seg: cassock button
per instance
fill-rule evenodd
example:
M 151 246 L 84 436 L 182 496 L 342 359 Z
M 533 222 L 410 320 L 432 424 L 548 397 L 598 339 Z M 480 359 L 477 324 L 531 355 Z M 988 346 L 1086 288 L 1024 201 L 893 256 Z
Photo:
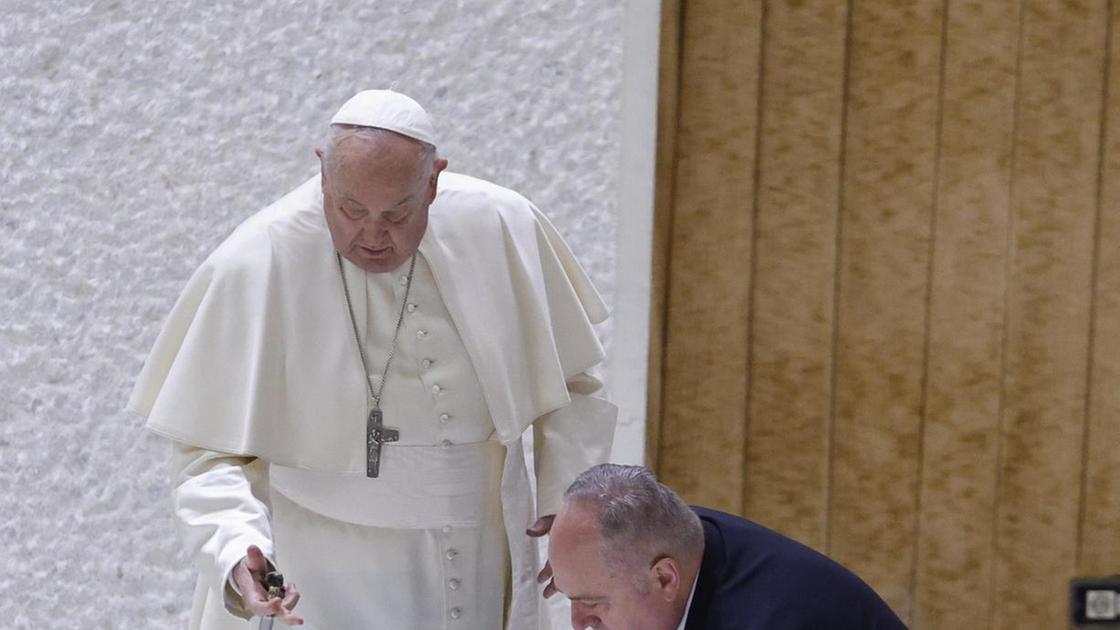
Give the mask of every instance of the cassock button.
M 447 448 L 451 446 L 452 442 L 446 439 L 441 442 L 441 444 L 443 448 Z
M 407 306 L 407 312 L 411 313 L 416 311 L 418 307 L 417 304 L 413 303 L 409 303 Z
M 421 361 L 421 366 L 425 369 L 429 369 L 432 365 L 434 362 L 431 358 L 426 358 Z
M 448 534 L 452 532 L 452 528 L 450 525 L 446 525 L 442 527 L 442 531 L 444 534 Z
M 450 561 L 454 560 L 458 555 L 458 551 L 454 549 L 448 549 L 445 554 L 446 560 Z
M 408 284 L 408 280 L 407 276 L 402 276 L 399 281 L 400 286 L 405 286 Z
M 436 384 L 432 386 L 432 390 L 433 394 L 440 394 L 443 390 L 443 389 L 440 385 Z
M 416 335 L 418 339 L 423 339 L 427 337 L 429 333 L 425 330 L 422 329 L 417 331 Z
M 453 578 L 448 581 L 448 588 L 451 590 L 458 590 L 460 586 L 460 579 Z
M 440 419 L 441 423 L 445 423 L 445 424 L 449 422 L 452 416 L 448 413 L 443 413 L 440 415 Z
M 450 615 L 452 619 L 458 619 L 462 616 L 462 611 L 459 607 L 455 607 L 450 610 Z

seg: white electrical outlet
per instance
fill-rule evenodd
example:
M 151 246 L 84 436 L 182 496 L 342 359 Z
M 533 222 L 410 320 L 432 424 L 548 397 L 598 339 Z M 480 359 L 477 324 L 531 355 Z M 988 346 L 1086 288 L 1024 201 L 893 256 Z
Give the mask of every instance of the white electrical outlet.
M 1070 602 L 1071 619 L 1076 627 L 1100 629 L 1113 628 L 1120 629 L 1120 575 L 1106 578 L 1076 578 L 1071 581 Z

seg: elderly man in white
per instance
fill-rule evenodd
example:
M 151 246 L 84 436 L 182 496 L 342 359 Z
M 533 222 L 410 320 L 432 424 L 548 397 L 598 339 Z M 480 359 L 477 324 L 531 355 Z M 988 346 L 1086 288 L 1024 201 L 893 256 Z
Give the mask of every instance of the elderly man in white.
M 429 116 L 414 100 L 390 90 L 369 90 L 356 95 L 335 114 L 326 146 L 318 150 L 322 173 L 244 222 L 196 271 L 177 302 L 144 367 L 129 406 L 147 418 L 147 427 L 173 442 L 173 495 L 175 520 L 199 571 L 191 628 L 247 628 L 254 615 L 317 629 L 388 628 L 533 629 L 546 623 L 538 588 L 535 537 L 545 533 L 570 481 L 608 454 L 616 409 L 594 395 L 602 386 L 589 372 L 604 356 L 592 326 L 608 316 L 598 293 L 548 220 L 523 196 L 490 183 L 445 171 Z M 537 480 L 536 519 L 521 437 L 533 426 Z M 273 567 L 289 580 L 284 597 L 269 597 L 262 580 Z

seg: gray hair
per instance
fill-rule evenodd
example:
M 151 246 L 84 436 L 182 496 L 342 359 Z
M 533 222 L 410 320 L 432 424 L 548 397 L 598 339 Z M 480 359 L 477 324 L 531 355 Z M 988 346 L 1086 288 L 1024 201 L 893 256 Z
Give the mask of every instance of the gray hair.
M 597 514 L 604 555 L 608 565 L 618 568 L 646 568 L 645 564 L 666 556 L 682 561 L 698 560 L 703 550 L 704 533 L 699 518 L 673 490 L 658 481 L 652 472 L 644 467 L 602 463 L 582 473 L 565 492 L 565 501 L 577 503 Z
M 336 147 L 343 141 L 352 138 L 358 138 L 368 141 L 374 141 L 392 135 L 405 137 L 419 144 L 418 160 L 420 167 L 420 179 L 426 178 L 431 173 L 438 155 L 434 145 L 398 133 L 387 129 L 372 127 L 336 123 L 330 125 L 330 129 L 324 143 L 324 150 L 323 160 L 324 164 L 331 164 Z

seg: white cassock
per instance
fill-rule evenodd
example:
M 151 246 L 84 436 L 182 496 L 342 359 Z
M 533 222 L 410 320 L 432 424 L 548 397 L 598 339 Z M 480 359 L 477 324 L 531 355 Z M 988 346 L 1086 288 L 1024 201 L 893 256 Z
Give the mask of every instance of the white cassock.
M 129 407 L 148 418 L 148 428 L 175 441 L 173 498 L 177 524 L 199 569 L 191 628 L 251 628 L 226 578 L 249 544 L 259 545 L 303 594 L 297 610 L 312 629 L 389 628 L 441 629 L 535 629 L 546 622 L 535 576 L 539 566 L 535 544 L 523 532 L 535 519 L 521 436 L 531 424 L 534 429 L 539 514 L 555 513 L 568 482 L 608 455 L 616 409 L 593 395 L 601 385 L 587 372 L 603 358 L 591 324 L 607 317 L 599 296 L 552 226 L 528 201 L 511 191 L 465 176 L 444 172 L 422 241 L 397 347 L 381 402 L 386 426 L 400 430 L 400 441 L 383 447 L 380 477 L 365 477 L 365 423 L 369 403 L 333 249 L 322 213 L 319 179 L 313 179 L 241 225 L 196 272 L 177 303 L 140 376 Z M 404 297 L 408 264 L 391 273 L 369 274 L 344 261 L 355 317 L 377 389 Z

